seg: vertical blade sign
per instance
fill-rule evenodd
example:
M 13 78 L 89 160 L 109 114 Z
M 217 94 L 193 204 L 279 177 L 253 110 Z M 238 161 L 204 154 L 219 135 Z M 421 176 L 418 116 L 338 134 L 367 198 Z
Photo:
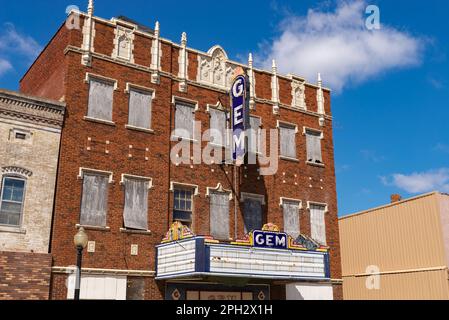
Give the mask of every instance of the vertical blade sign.
M 242 164 L 246 153 L 245 140 L 245 134 L 247 122 L 246 120 L 248 116 L 248 111 L 246 107 L 247 103 L 246 99 L 247 97 L 247 91 L 246 78 L 244 75 L 240 75 L 235 78 L 231 90 L 231 95 L 232 123 L 233 135 L 232 139 L 233 143 L 233 160 L 238 164 Z

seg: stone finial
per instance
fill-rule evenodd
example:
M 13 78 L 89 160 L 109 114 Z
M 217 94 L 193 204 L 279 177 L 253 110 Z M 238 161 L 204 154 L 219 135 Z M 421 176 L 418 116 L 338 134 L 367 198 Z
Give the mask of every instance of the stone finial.
M 160 25 L 159 21 L 156 21 L 155 26 L 154 32 L 156 37 L 159 37 L 160 33 Z
M 251 69 L 253 66 L 253 57 L 252 53 L 249 53 L 248 64 Z
M 322 87 L 322 80 L 321 73 L 318 73 L 318 86 L 321 87 Z
M 181 40 L 181 44 L 184 48 L 187 44 L 187 36 L 186 32 L 183 32 L 182 35 Z
M 93 15 L 94 11 L 94 2 L 93 0 L 89 0 L 88 7 L 88 15 L 91 16 Z

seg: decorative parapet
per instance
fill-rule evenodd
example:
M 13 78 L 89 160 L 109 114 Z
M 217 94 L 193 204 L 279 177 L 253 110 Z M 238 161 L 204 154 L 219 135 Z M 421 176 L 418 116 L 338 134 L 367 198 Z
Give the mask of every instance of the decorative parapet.
M 226 53 L 219 45 L 213 47 L 205 54 L 198 53 L 198 65 L 197 82 L 204 84 L 218 87 L 227 90 L 232 84 L 233 77 L 238 66 L 230 62 Z

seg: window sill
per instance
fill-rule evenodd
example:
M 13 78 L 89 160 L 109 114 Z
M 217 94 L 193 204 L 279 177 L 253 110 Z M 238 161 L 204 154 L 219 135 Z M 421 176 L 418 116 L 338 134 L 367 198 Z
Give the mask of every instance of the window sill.
M 287 161 L 299 163 L 300 161 L 298 159 L 294 158 L 292 158 L 284 156 L 280 156 L 280 159 Z
M 312 166 L 324 168 L 325 166 L 325 165 L 321 163 L 317 163 L 308 161 L 306 161 L 306 164 Z
M 115 127 L 116 125 L 114 122 L 106 120 L 99 119 L 95 118 L 90 118 L 92 117 L 85 116 L 84 119 L 86 121 L 102 124 L 106 125 L 113 126 Z
M 187 141 L 195 143 L 199 143 L 199 141 L 195 139 L 182 137 L 176 136 L 172 136 L 171 138 L 172 142 L 176 142 Z
M 125 127 L 126 129 L 136 131 L 143 132 L 151 134 L 154 134 L 154 130 L 150 129 L 143 128 L 137 127 L 130 125 L 125 125 Z
M 12 227 L 4 226 L 0 226 L 0 233 L 8 233 L 17 234 L 21 234 L 25 235 L 27 233 L 26 229 L 23 229 L 19 227 Z
M 145 231 L 141 230 L 134 230 L 130 229 L 120 228 L 120 232 L 122 233 L 129 234 L 146 235 L 152 235 L 152 232 L 149 230 Z
M 84 228 L 86 230 L 99 231 L 110 232 L 112 228 L 108 227 L 93 226 L 83 225 L 77 224 L 76 227 L 77 229 Z

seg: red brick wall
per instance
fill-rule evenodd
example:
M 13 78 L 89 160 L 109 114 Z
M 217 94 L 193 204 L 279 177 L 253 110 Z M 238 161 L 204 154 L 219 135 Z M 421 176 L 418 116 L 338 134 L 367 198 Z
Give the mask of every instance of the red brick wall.
M 0 252 L 0 300 L 49 300 L 50 278 L 52 262 L 52 258 L 50 254 L 23 253 L 13 252 Z
M 69 52 L 65 57 L 65 95 L 68 114 L 62 136 L 52 244 L 52 250 L 56 266 L 67 266 L 75 264 L 76 257 L 72 241 L 79 220 L 82 186 L 82 181 L 77 179 L 80 167 L 114 172 L 114 182 L 109 189 L 107 225 L 111 228 L 107 231 L 87 230 L 90 240 L 96 241 L 96 253 L 84 253 L 84 267 L 93 268 L 147 270 L 155 270 L 155 245 L 159 244 L 171 222 L 172 195 L 169 191 L 170 181 L 199 185 L 200 196 L 195 197 L 194 231 L 198 234 L 209 235 L 209 200 L 206 196 L 206 187 L 215 188 L 219 182 L 226 189 L 231 189 L 232 167 L 198 165 L 193 168 L 183 165 L 177 167 L 170 162 L 169 155 L 171 146 L 170 133 L 174 126 L 174 107 L 172 103 L 172 95 L 198 101 L 199 109 L 196 114 L 196 119 L 202 122 L 203 130 L 209 128 L 209 116 L 206 112 L 206 104 L 215 104 L 223 93 L 190 84 L 187 93 L 180 93 L 178 81 L 162 75 L 160 85 L 150 83 L 150 73 L 94 57 L 92 68 L 82 66 L 80 54 Z M 302 199 L 304 206 L 301 215 L 301 232 L 310 236 L 310 213 L 305 209 L 307 201 L 321 202 L 329 204 L 329 213 L 326 217 L 327 237 L 331 250 L 331 268 L 332 278 L 341 279 L 334 158 L 332 134 L 332 122 L 328 120 L 324 128 L 318 126 L 318 116 L 282 108 L 278 116 L 273 115 L 272 106 L 268 104 L 258 103 L 254 115 L 262 117 L 263 129 L 276 129 L 277 120 L 292 122 L 298 125 L 297 146 L 299 162 L 280 161 L 278 174 L 257 180 L 256 166 L 248 166 L 239 170 L 240 185 L 239 191 L 266 195 L 265 220 L 283 226 L 283 214 L 279 205 L 280 197 Z M 123 222 L 124 192 L 119 182 L 123 173 L 152 177 L 154 186 L 149 195 L 149 227 L 152 235 L 125 234 L 120 232 Z M 89 122 L 83 119 L 87 113 L 88 85 L 84 82 L 86 71 L 118 80 L 118 90 L 114 92 L 113 126 Z M 128 95 L 124 92 L 126 81 L 155 89 L 156 97 L 153 103 L 153 123 L 154 134 L 132 131 L 125 128 L 128 118 Z M 306 165 L 306 138 L 302 134 L 303 125 L 324 131 L 323 152 L 324 168 Z M 112 27 L 96 22 L 95 50 L 109 57 L 112 53 L 114 35 Z M 162 69 L 177 77 L 179 49 L 167 43 L 163 43 Z M 37 78 L 36 73 L 45 66 L 39 59 L 22 81 L 24 87 L 33 88 L 37 86 L 36 82 L 44 82 L 43 86 L 50 87 L 56 84 L 44 77 Z M 134 52 L 136 62 L 150 66 L 149 52 L 151 43 L 147 38 L 137 36 Z M 258 98 L 271 100 L 271 75 L 256 72 L 256 90 Z M 280 80 L 281 99 L 283 103 L 291 103 L 291 83 L 286 80 Z M 316 88 L 308 85 L 306 91 L 308 110 L 317 111 Z M 189 80 L 195 80 L 198 66 L 196 53 L 189 53 Z M 243 223 L 242 208 L 239 201 L 238 212 L 238 236 L 243 237 Z M 54 283 L 54 298 L 62 298 L 65 294 L 57 290 L 61 285 L 58 274 Z M 230 206 L 230 236 L 234 237 L 234 202 Z M 139 244 L 139 256 L 130 256 L 131 244 Z M 330 93 L 325 91 L 326 111 L 330 115 Z M 149 283 L 147 288 L 156 298 L 161 294 Z M 91 151 L 86 151 L 88 137 L 92 138 Z M 133 145 L 132 158 L 128 158 L 129 145 Z M 145 161 L 145 148 L 149 148 L 149 161 Z M 109 154 L 105 153 L 106 141 L 110 141 Z M 79 40 L 79 34 L 70 36 L 71 41 Z

